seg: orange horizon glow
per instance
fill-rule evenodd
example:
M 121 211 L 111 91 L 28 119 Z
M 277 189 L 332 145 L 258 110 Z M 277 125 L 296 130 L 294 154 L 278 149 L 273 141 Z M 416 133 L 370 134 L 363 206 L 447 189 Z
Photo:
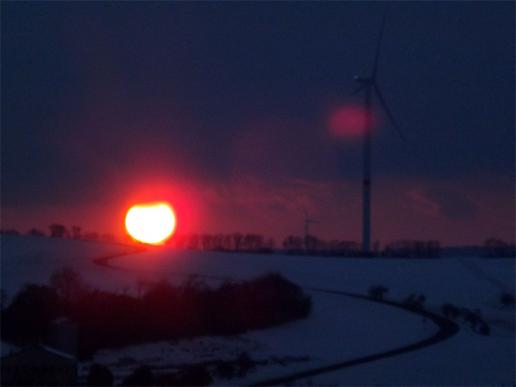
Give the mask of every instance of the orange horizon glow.
M 155 202 L 151 203 L 142 203 L 134 205 L 128 210 L 125 219 L 125 227 L 129 235 L 134 239 L 145 244 L 156 245 L 162 245 L 172 236 L 176 228 L 176 216 L 171 206 L 166 202 Z

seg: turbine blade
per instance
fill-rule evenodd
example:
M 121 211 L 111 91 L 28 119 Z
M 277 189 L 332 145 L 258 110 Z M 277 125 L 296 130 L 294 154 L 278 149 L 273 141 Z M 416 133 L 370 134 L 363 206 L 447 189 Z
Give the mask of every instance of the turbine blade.
M 383 38 L 387 14 L 387 9 L 386 9 L 383 15 L 379 32 L 376 50 L 373 64 L 372 77 L 374 80 L 376 77 L 378 69 L 381 50 L 381 46 Z
M 375 83 L 374 88 L 375 92 L 382 107 L 389 119 L 392 125 L 400 137 L 403 141 L 406 141 L 406 137 L 403 132 L 402 132 L 398 123 L 394 116 L 390 110 L 384 98 L 382 93 L 377 85 Z

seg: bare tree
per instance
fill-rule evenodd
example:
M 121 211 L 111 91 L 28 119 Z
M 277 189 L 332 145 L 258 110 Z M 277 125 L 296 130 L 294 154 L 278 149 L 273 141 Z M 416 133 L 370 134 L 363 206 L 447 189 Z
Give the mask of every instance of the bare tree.
M 53 288 L 55 288 L 59 295 L 67 302 L 71 300 L 71 298 L 77 295 L 86 288 L 85 287 L 84 283 L 79 273 L 68 267 L 66 267 L 56 271 L 52 274 L 50 278 L 50 282 Z
M 36 236 L 41 237 L 45 236 L 44 232 L 36 228 L 33 228 L 29 230 L 27 234 L 30 236 Z
M 71 227 L 72 238 L 76 239 L 80 239 L 81 237 L 81 227 L 75 225 Z
M 244 236 L 240 233 L 235 233 L 232 235 L 234 243 L 234 248 L 236 251 L 240 250 L 243 237 Z
M 65 226 L 61 224 L 54 223 L 49 226 L 50 232 L 50 236 L 53 237 L 61 238 L 65 237 L 68 233 L 68 232 Z

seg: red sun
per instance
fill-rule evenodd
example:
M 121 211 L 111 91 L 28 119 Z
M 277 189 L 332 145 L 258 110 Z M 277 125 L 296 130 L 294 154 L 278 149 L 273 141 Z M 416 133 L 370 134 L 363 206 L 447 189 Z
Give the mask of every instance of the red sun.
M 152 203 L 144 203 L 133 205 L 127 212 L 125 219 L 125 226 L 127 231 L 132 238 L 143 243 L 154 245 L 160 245 L 166 242 L 174 233 L 176 226 L 176 217 L 173 209 L 167 202 L 154 202 Z

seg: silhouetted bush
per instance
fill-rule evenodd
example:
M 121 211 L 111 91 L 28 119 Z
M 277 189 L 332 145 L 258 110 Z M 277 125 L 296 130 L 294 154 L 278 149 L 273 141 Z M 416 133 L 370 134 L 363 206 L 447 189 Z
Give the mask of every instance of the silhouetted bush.
M 244 353 L 240 354 L 235 363 L 237 367 L 237 373 L 239 377 L 243 377 L 246 376 L 249 371 L 255 368 L 255 363 L 250 357 L 247 352 L 242 352 Z
M 389 257 L 399 257 L 406 258 L 410 257 L 419 258 L 434 258 L 440 256 L 441 248 L 440 243 L 435 240 L 422 241 L 418 240 L 401 240 L 389 243 L 384 249 L 382 255 Z
M 85 291 L 86 287 L 82 278 L 80 274 L 76 271 L 68 267 L 63 268 L 58 270 L 53 273 L 50 278 L 50 283 L 65 304 L 69 303 L 72 299 L 77 299 L 80 293 Z
M 216 235 L 204 234 L 200 235 L 194 234 L 189 234 L 177 235 L 171 242 L 175 247 L 182 248 L 209 251 L 246 252 L 249 253 L 273 253 L 275 246 L 275 241 L 271 238 L 266 238 L 262 235 L 248 233 L 250 234 L 233 233 L 235 234 L 214 234 Z
M 8 303 L 8 297 L 7 293 L 4 289 L 0 289 L 0 310 L 2 310 L 2 312 L 7 305 Z
M 50 234 L 51 237 L 63 238 L 69 235 L 67 228 L 63 225 L 54 223 L 49 226 Z
M 218 361 L 216 364 L 215 371 L 218 376 L 223 379 L 231 379 L 235 377 L 241 378 L 246 376 L 248 372 L 256 367 L 256 362 L 251 359 L 247 352 L 242 352 L 235 360 L 229 361 Z
M 282 244 L 284 252 L 290 255 L 308 255 L 331 256 L 360 256 L 361 252 L 361 247 L 356 241 L 336 240 L 324 240 L 311 235 L 307 235 L 304 237 L 290 235 L 284 239 Z
M 90 367 L 89 373 L 87 379 L 87 386 L 112 386 L 114 381 L 113 375 L 109 368 L 105 366 L 99 364 L 94 363 Z
M 216 373 L 220 378 L 225 379 L 231 379 L 235 376 L 236 372 L 235 365 L 231 362 L 223 361 L 221 361 L 216 364 Z
M 514 243 L 510 244 L 503 240 L 495 238 L 488 238 L 484 243 L 483 248 L 485 256 L 494 258 L 507 257 L 516 257 L 516 246 Z
M 165 282 L 159 282 L 149 286 L 138 297 L 129 295 L 89 289 L 81 284 L 80 277 L 70 269 L 64 269 L 53 274 L 51 283 L 56 287 L 50 287 L 31 285 L 18 294 L 12 304 L 2 312 L 3 337 L 17 341 L 35 341 L 43 339 L 53 321 L 58 317 L 66 317 L 78 330 L 78 351 L 81 358 L 89 357 L 99 348 L 123 346 L 149 341 L 185 338 L 202 335 L 230 335 L 243 333 L 249 330 L 269 327 L 308 316 L 311 309 L 311 299 L 299 287 L 278 274 L 268 274 L 252 280 L 235 283 L 227 282 L 218 288 L 211 288 L 192 276 L 183 285 L 175 286 Z
M 485 336 L 489 336 L 490 334 L 490 328 L 488 324 L 484 322 L 482 322 L 479 328 L 478 333 Z
M 33 228 L 28 231 L 27 235 L 31 236 L 44 237 L 45 235 L 46 234 L 42 231 L 38 229 L 34 228 Z
M 464 307 L 461 311 L 461 315 L 463 316 L 464 322 L 465 322 L 469 323 L 472 330 L 476 331 L 477 326 L 478 326 L 483 323 L 481 316 L 477 313 L 465 308 Z
M 151 370 L 148 366 L 143 365 L 134 370 L 129 376 L 125 378 L 122 384 L 124 386 L 152 386 L 156 385 L 156 381 L 154 376 Z
M 500 295 L 500 303 L 505 307 L 510 306 L 514 306 L 516 303 L 516 299 L 515 295 L 510 293 L 505 292 Z
M 382 300 L 383 299 L 385 294 L 390 290 L 384 286 L 380 285 L 369 287 L 368 294 L 370 297 L 378 300 Z
M 81 239 L 81 234 L 82 228 L 79 226 L 74 225 L 74 226 L 71 227 L 71 234 L 73 239 Z
M 423 306 L 426 300 L 425 296 L 421 294 L 417 295 L 413 294 L 410 294 L 402 303 L 403 303 L 403 305 L 410 309 L 416 310 L 420 310 L 423 309 Z
M 441 313 L 446 317 L 454 320 L 455 319 L 459 316 L 459 308 L 451 304 L 447 303 L 446 303 L 441 306 Z
M 205 386 L 210 384 L 213 382 L 213 378 L 205 366 L 199 365 L 190 365 L 182 367 L 178 372 L 172 374 L 168 374 L 162 375 L 157 377 L 156 385 L 163 386 Z
M 490 329 L 489 325 L 485 322 L 482 316 L 481 311 L 477 309 L 473 310 L 463 307 L 458 307 L 448 303 L 441 305 L 441 311 L 444 316 L 451 319 L 456 319 L 460 317 L 463 322 L 469 324 L 471 329 L 473 331 L 482 335 L 490 335 Z
M 56 291 L 51 287 L 40 285 L 28 285 L 15 295 L 9 306 L 2 310 L 1 320 L 2 324 L 2 337 L 17 344 L 36 344 L 48 334 L 52 321 L 60 315 L 61 309 L 61 304 Z
M 20 232 L 18 230 L 14 229 L 0 229 L 0 235 L 6 235 L 15 236 L 19 236 L 20 234 Z

